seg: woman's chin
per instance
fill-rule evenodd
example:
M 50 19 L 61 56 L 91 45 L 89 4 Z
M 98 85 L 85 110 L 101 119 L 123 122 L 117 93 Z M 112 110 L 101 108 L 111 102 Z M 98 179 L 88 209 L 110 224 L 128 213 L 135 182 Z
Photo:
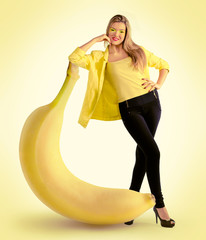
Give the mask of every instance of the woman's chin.
M 111 42 L 111 45 L 117 46 L 122 44 L 122 42 Z

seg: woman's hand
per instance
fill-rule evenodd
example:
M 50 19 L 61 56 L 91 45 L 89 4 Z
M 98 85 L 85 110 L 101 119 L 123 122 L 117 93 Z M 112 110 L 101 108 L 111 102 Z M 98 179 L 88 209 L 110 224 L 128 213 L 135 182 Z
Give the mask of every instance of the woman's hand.
M 159 71 L 159 75 L 158 79 L 156 83 L 152 81 L 151 80 L 146 78 L 142 78 L 142 80 L 147 81 L 141 85 L 146 87 L 143 87 L 146 89 L 150 87 L 149 93 L 150 92 L 156 88 L 156 89 L 160 89 L 162 86 L 164 82 L 169 71 L 168 69 L 162 69 L 160 70 Z
M 110 38 L 105 34 L 103 34 L 99 36 L 94 38 L 94 39 L 96 42 L 107 41 L 110 43 L 111 43 Z
M 141 79 L 145 81 L 146 79 L 146 82 L 141 85 L 146 87 L 143 88 L 145 89 L 150 88 L 149 92 L 153 91 L 155 88 L 158 89 L 162 88 L 161 87 L 160 84 L 154 82 L 149 79 L 145 78 L 143 78 Z

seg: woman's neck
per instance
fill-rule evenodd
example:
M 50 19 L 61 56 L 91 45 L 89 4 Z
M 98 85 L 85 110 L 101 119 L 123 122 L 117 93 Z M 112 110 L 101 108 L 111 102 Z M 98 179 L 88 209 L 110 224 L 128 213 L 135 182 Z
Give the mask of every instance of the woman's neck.
M 111 54 L 115 55 L 121 53 L 123 50 L 124 52 L 122 45 L 123 44 L 115 45 L 111 44 L 113 45 L 109 45 L 109 54 Z

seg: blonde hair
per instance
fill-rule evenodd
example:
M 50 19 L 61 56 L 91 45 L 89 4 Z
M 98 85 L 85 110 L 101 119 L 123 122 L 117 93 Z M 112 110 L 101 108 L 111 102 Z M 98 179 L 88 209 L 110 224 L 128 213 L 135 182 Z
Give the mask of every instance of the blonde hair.
M 143 71 L 146 64 L 147 63 L 146 56 L 143 49 L 140 46 L 133 42 L 132 38 L 131 37 L 131 28 L 130 24 L 128 20 L 125 16 L 119 14 L 112 17 L 109 22 L 106 30 L 106 34 L 108 37 L 110 26 L 115 22 L 121 22 L 125 24 L 126 28 L 125 37 L 122 43 L 123 48 L 132 59 L 132 63 L 135 69 L 136 68 L 138 70 Z

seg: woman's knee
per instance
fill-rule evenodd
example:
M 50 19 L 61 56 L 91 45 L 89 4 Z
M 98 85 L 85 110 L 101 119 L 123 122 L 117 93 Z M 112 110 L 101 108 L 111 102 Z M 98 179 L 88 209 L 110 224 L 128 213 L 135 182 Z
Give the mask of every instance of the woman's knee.
M 154 146 L 150 148 L 148 146 L 147 150 L 145 154 L 148 160 L 156 161 L 159 162 L 160 157 L 160 153 L 159 149 L 157 145 Z
M 160 152 L 158 147 L 155 147 L 157 148 L 153 151 L 155 152 L 153 153 L 156 159 L 160 159 Z

